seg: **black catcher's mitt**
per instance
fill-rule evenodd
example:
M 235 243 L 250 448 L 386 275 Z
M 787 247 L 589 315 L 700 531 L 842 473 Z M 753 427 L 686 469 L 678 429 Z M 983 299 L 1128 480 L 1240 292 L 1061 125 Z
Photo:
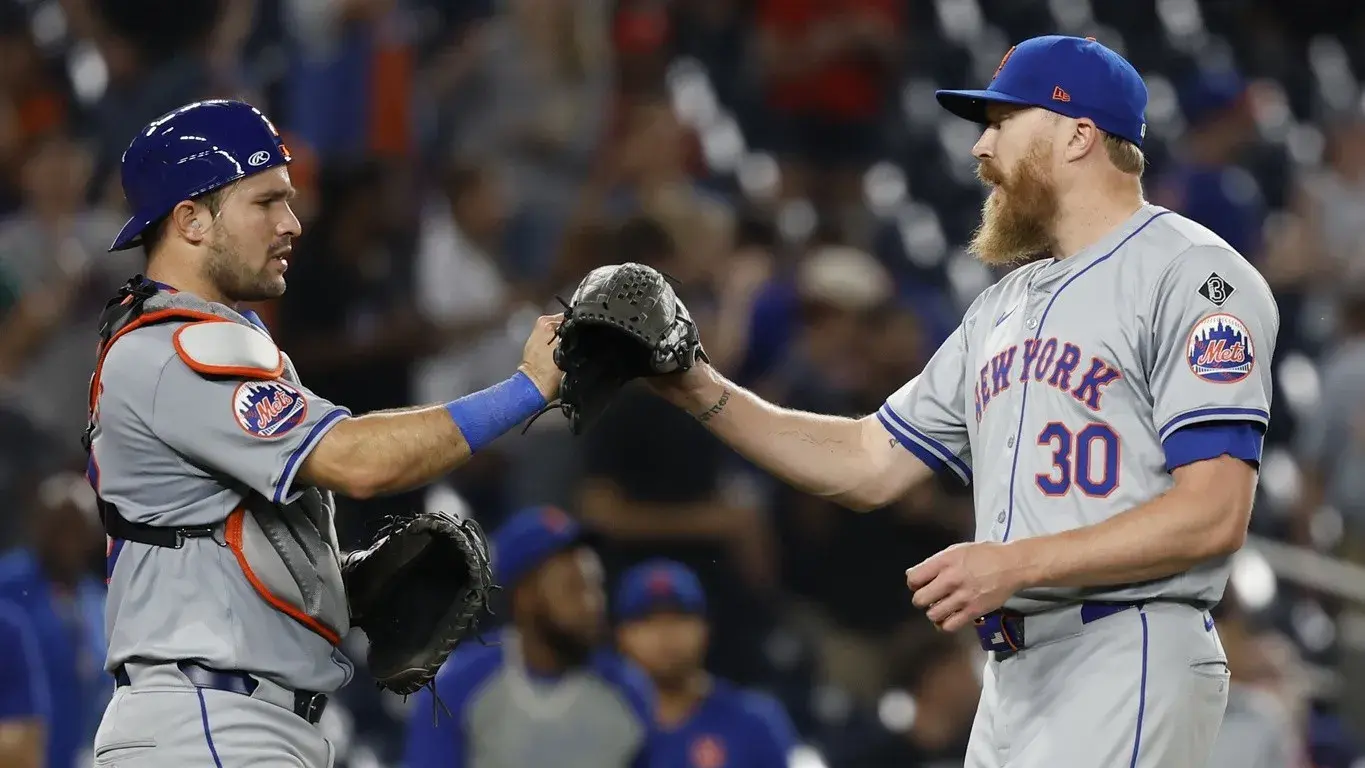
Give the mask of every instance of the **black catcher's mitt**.
M 579 434 L 598 417 L 621 387 L 633 379 L 686 371 L 699 359 L 707 361 L 695 324 L 663 273 L 637 262 L 599 267 L 588 273 L 565 306 L 564 319 L 558 330 L 560 342 L 553 358 L 563 373 L 558 406 L 569 419 L 572 433 Z
M 369 641 L 368 661 L 371 673 L 380 687 L 402 695 L 412 694 L 431 683 L 443 662 L 462 641 L 477 631 L 477 623 L 493 589 L 488 541 L 483 531 L 474 520 L 461 521 L 446 513 L 422 512 L 390 520 L 371 547 L 345 556 L 342 567 L 353 625 L 364 630 Z

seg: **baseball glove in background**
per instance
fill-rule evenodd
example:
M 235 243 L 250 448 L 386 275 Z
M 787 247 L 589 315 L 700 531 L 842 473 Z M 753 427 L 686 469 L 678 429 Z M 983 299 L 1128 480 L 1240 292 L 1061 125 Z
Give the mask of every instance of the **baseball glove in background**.
M 583 279 L 565 306 L 564 319 L 558 330 L 559 342 L 554 358 L 563 375 L 557 406 L 568 416 L 572 433 L 579 434 L 602 413 L 620 388 L 633 379 L 687 371 L 699 360 L 707 361 L 695 324 L 665 276 L 653 268 L 635 262 L 598 267 Z
M 379 687 L 405 696 L 430 684 L 446 659 L 463 640 L 476 633 L 479 616 L 486 608 L 493 585 L 487 537 L 474 520 L 461 521 L 444 512 L 421 512 L 389 520 L 371 548 L 346 555 L 341 566 L 351 611 L 352 624 L 364 630 L 369 641 L 368 665 Z

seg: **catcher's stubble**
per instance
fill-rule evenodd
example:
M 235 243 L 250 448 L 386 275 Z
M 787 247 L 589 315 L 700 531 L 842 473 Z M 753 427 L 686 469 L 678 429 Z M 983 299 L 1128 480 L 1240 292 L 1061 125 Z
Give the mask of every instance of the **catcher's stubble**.
M 1033 142 L 1028 151 L 1007 174 L 993 159 L 983 158 L 977 166 L 977 178 L 992 188 L 983 206 L 981 222 L 968 245 L 968 251 L 989 266 L 1016 266 L 1051 257 L 1056 243 L 1052 232 L 1060 210 L 1059 196 L 1050 169 L 1050 146 L 1041 136 Z

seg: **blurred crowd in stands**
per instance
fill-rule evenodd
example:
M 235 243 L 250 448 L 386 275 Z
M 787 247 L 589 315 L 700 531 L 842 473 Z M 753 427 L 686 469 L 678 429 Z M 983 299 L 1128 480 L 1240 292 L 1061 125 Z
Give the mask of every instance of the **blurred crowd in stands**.
M 501 380 L 517 362 L 529 323 L 596 265 L 643 260 L 677 278 L 716 366 L 777 403 L 822 412 L 861 416 L 913 376 L 994 274 L 962 252 L 983 200 L 969 150 L 978 130 L 937 108 L 934 87 L 982 87 L 1011 43 L 1044 32 L 1091 35 L 1130 58 L 1149 81 L 1148 198 L 1208 225 L 1262 270 L 1278 294 L 1282 314 L 1274 408 L 1253 531 L 1260 536 L 1365 565 L 1365 4 L 1323 0 L 291 0 L 0 0 L 0 543 L 53 564 L 41 606 L 13 586 L 0 559 L 0 630 L 23 610 L 55 612 L 71 631 L 74 671 L 47 716 L 94 727 L 110 677 L 99 670 L 99 609 L 88 604 L 103 574 L 104 544 L 87 487 L 81 439 L 100 308 L 141 265 L 142 252 L 105 253 L 121 221 L 119 154 L 145 121 L 201 97 L 243 98 L 262 108 L 285 133 L 304 234 L 295 247 L 285 298 L 258 309 L 313 390 L 358 412 L 452 399 Z M 780 699 L 816 765 L 849 768 L 959 767 L 976 702 L 981 656 L 973 637 L 940 635 L 911 609 L 903 570 L 974 531 L 970 492 L 945 479 L 873 514 L 856 515 L 780 486 L 739 460 L 687 416 L 632 388 L 588 435 L 573 438 L 554 413 L 504 438 L 435 488 L 341 507 L 338 525 L 347 544 L 366 542 L 383 513 L 428 504 L 477 518 L 489 529 L 527 505 L 555 504 L 596 532 L 608 580 L 647 558 L 668 557 L 696 570 L 709 597 L 712 671 Z M 1216 765 L 1275 768 L 1348 768 L 1365 764 L 1365 621 L 1345 597 L 1278 579 L 1250 552 L 1219 611 L 1235 684 Z M 324 719 L 344 767 L 400 765 L 407 703 L 375 692 L 360 674 Z

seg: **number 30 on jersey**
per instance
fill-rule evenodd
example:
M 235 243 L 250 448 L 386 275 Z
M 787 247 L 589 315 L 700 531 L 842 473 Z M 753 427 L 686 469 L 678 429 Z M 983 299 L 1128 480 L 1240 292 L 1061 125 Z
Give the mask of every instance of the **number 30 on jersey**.
M 1120 452 L 1119 438 L 1107 424 L 1092 421 L 1076 432 L 1060 422 L 1049 422 L 1038 435 L 1036 444 L 1052 448 L 1052 467 L 1050 472 L 1036 474 L 1036 483 L 1044 495 L 1055 497 L 1064 496 L 1075 491 L 1089 497 L 1102 498 L 1109 496 L 1118 485 L 1120 472 L 1119 462 Z

